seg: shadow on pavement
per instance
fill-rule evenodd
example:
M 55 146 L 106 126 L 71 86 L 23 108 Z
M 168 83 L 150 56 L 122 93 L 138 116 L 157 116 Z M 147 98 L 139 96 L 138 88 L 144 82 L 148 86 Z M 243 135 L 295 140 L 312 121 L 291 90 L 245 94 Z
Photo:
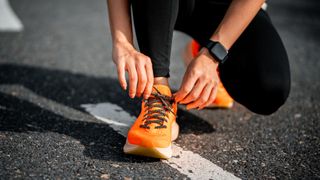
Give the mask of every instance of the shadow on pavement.
M 123 156 L 122 147 L 126 139 L 114 131 L 107 124 L 90 122 L 76 121 L 72 120 L 41 108 L 36 105 L 31 103 L 6 94 L 0 93 L 0 106 L 5 107 L 0 109 L 0 131 L 25 132 L 31 131 L 42 132 L 53 132 L 70 136 L 78 140 L 85 146 L 84 155 L 97 159 L 110 159 L 118 161 L 145 161 L 143 162 L 156 161 L 153 159 L 127 156 Z M 82 74 L 77 74 L 64 71 L 47 69 L 43 68 L 9 64 L 4 64 L 0 66 L 0 85 L 19 85 L 29 89 L 41 96 L 59 103 L 73 108 L 86 113 L 79 105 L 83 104 L 105 102 L 116 104 L 126 110 L 129 114 L 137 116 L 140 111 L 140 107 L 135 104 L 140 104 L 138 99 L 131 100 L 124 91 L 120 88 L 116 79 L 89 76 Z M 178 119 L 181 129 L 181 133 L 191 133 L 196 134 L 211 133 L 215 131 L 212 125 L 200 118 L 186 111 L 179 109 L 178 115 Z

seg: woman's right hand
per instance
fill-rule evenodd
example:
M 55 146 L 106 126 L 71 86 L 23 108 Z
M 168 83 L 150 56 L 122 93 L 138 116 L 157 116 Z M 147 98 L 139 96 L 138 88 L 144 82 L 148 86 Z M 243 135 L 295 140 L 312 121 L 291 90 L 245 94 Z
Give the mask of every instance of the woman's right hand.
M 140 97 L 143 93 L 143 97 L 146 99 L 149 97 L 152 91 L 153 82 L 154 82 L 153 72 L 151 59 L 147 56 L 139 52 L 133 47 L 131 43 L 126 43 L 120 42 L 122 43 L 115 43 L 113 46 L 113 50 L 112 54 L 113 60 L 117 67 L 118 77 L 121 86 L 125 91 L 127 88 L 127 84 L 125 76 L 125 71 L 127 71 L 129 76 L 129 96 L 134 99 L 135 96 Z

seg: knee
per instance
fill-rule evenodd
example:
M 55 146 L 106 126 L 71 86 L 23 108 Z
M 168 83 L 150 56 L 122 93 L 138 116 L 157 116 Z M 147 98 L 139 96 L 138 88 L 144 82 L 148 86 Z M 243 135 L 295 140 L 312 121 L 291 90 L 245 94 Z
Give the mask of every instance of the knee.
M 248 106 L 247 105 L 248 109 L 256 113 L 264 115 L 269 115 L 277 111 L 286 101 L 289 95 L 290 89 L 290 78 L 288 79 L 287 77 L 282 79 L 278 78 L 265 78 L 262 80 L 256 82 L 253 86 L 251 93 L 250 102 Z

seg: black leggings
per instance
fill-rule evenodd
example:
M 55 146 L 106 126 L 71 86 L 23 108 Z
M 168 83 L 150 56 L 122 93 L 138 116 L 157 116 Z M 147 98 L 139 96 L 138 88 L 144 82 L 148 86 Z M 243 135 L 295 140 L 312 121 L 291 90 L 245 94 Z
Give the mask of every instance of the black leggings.
M 230 49 L 227 61 L 223 64 L 219 65 L 219 69 L 221 81 L 232 98 L 252 111 L 261 114 L 270 114 L 276 111 L 279 107 L 283 105 L 287 98 L 290 90 L 290 72 L 287 54 L 283 44 L 268 15 L 265 11 L 261 9 L 246 29 Z M 132 0 L 132 6 L 134 22 L 139 47 L 141 52 L 149 56 L 152 60 L 154 75 L 156 77 L 162 76 L 169 77 L 169 72 L 170 54 L 172 41 L 173 31 L 178 30 L 183 32 L 189 35 L 201 44 L 210 38 L 221 21 L 230 3 L 226 0 Z

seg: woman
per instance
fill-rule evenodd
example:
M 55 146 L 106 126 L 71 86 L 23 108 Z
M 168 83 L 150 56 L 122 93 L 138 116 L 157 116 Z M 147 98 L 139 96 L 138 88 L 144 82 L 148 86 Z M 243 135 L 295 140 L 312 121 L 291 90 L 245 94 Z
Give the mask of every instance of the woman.
M 117 67 L 120 84 L 124 90 L 128 87 L 125 78 L 125 70 L 129 76 L 129 94 L 131 98 L 143 96 L 141 113 L 129 131 L 126 144 L 123 149 L 125 153 L 161 158 L 170 158 L 172 154 L 171 143 L 178 135 L 178 126 L 176 122 L 177 103 L 186 104 L 188 109 L 196 108 L 201 109 L 214 103 L 216 98 L 220 80 L 232 98 L 253 112 L 266 115 L 273 113 L 286 102 L 290 89 L 290 72 L 288 60 L 285 48 L 267 13 L 261 9 L 264 0 L 152 0 L 108 0 L 109 17 L 113 41 L 113 59 Z M 172 96 L 168 82 L 170 55 L 173 30 L 179 30 L 189 35 L 200 44 L 201 49 L 189 64 L 184 75 L 180 89 Z M 133 47 L 133 35 L 131 25 L 131 16 L 130 7 L 132 7 L 134 24 L 140 52 Z

